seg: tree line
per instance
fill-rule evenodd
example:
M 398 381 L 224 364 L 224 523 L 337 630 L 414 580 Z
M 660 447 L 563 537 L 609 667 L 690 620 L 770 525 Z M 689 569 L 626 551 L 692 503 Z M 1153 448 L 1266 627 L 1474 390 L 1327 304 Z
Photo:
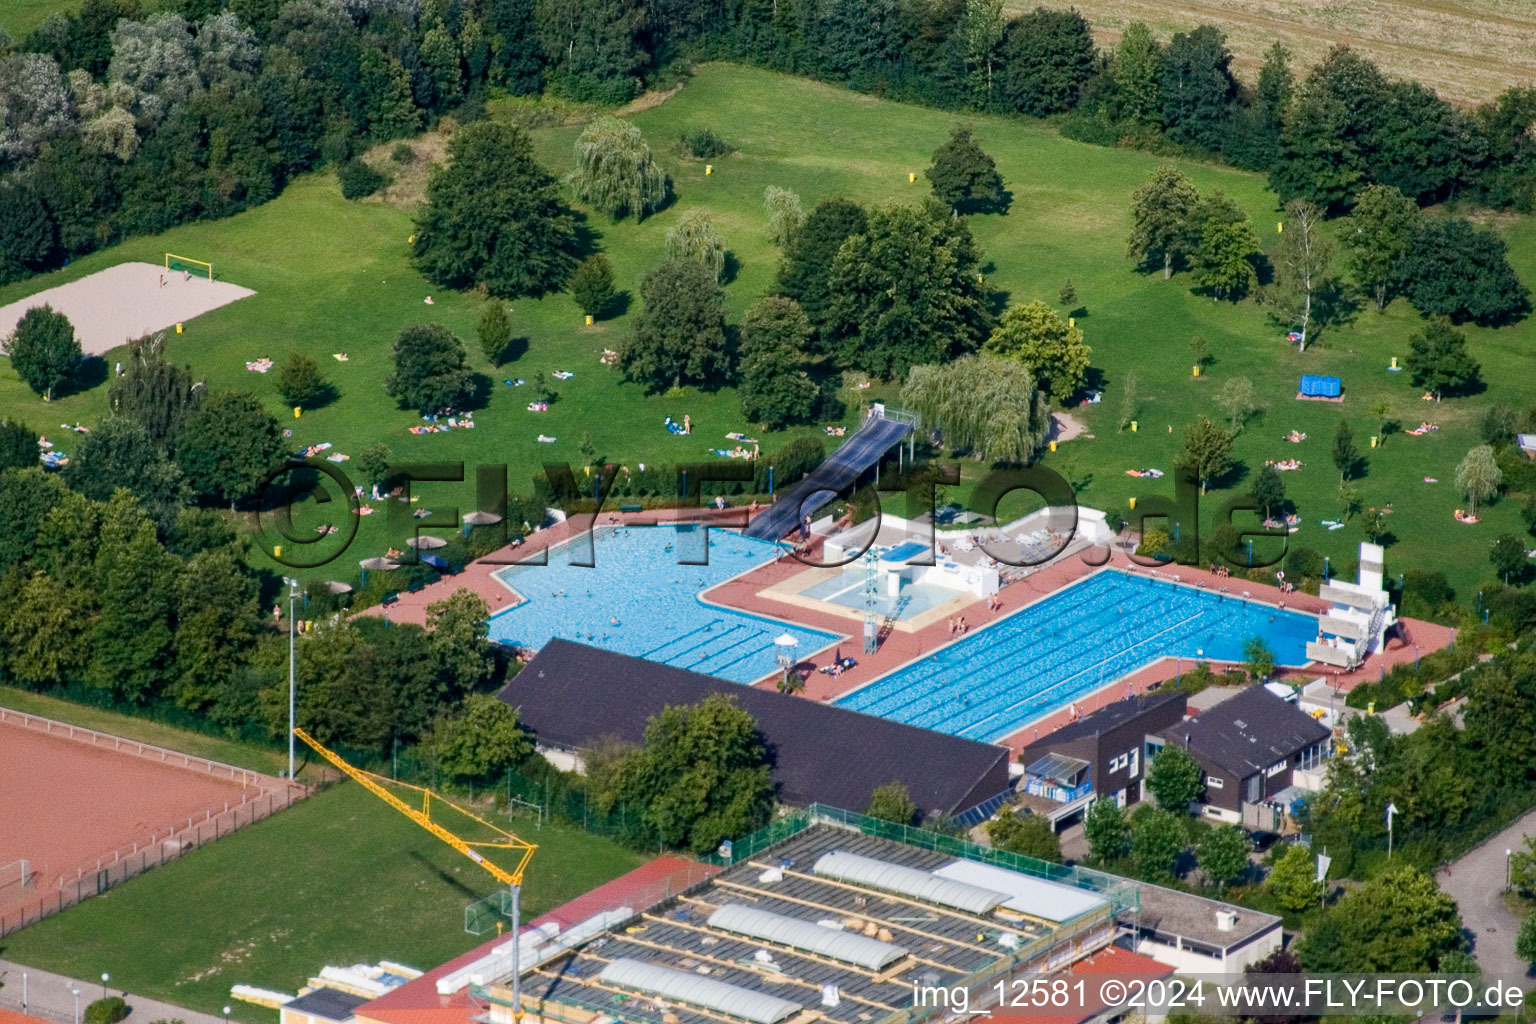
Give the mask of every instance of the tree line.
M 131 234 L 152 233 L 191 219 L 224 216 L 274 197 L 292 176 L 326 161 L 345 166 L 362 145 L 413 134 L 450 111 L 462 121 L 476 120 L 489 93 L 533 94 L 547 89 L 582 101 L 623 102 L 689 58 L 728 57 L 937 108 L 1058 116 L 1072 138 L 1220 157 L 1238 167 L 1267 172 L 1283 201 L 1304 198 L 1331 215 L 1348 210 L 1367 185 L 1389 185 L 1419 204 L 1459 198 L 1502 208 L 1529 209 L 1536 194 L 1536 88 L 1516 87 L 1471 112 L 1454 108 L 1419 83 L 1389 78 L 1362 56 L 1340 46 L 1298 81 L 1283 46 L 1273 46 L 1252 86 L 1237 81 L 1222 33 L 1208 25 L 1159 41 L 1145 25 L 1131 24 L 1113 51 L 1099 51 L 1079 13 L 1041 8 L 1010 19 L 997 0 L 749 0 L 730 5 L 674 0 L 648 5 L 621 0 L 170 0 L 151 15 L 139 0 L 87 0 L 76 13 L 55 15 L 19 42 L 0 39 L 0 280 L 21 278 Z

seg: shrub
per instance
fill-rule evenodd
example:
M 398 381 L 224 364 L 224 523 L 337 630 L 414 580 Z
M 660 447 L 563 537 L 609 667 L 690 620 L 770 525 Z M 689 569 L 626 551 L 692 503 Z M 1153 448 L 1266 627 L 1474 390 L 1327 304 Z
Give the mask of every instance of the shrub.
M 707 159 L 721 157 L 733 152 L 734 148 L 710 129 L 689 129 L 680 133 L 680 149 L 683 154 L 698 159 Z
M 411 163 L 415 161 L 415 152 L 411 146 L 401 141 L 395 145 L 391 153 L 391 158 L 395 163 L 403 165 Z
M 375 193 L 385 184 L 385 176 L 360 159 L 354 159 L 342 165 L 338 173 L 343 198 L 350 200 L 360 199 Z
M 86 1024 L 117 1024 L 128 1016 L 128 1007 L 122 998 L 113 996 L 93 1001 L 85 1009 L 83 1018 Z

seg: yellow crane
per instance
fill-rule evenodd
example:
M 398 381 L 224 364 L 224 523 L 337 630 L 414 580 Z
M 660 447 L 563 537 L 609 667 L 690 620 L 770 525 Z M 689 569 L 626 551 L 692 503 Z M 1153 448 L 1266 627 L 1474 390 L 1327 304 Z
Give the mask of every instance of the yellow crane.
M 323 745 L 301 728 L 294 728 L 293 734 L 342 772 L 434 836 L 471 860 L 509 888 L 512 902 L 513 990 L 514 1019 L 520 1021 L 523 1015 L 520 984 L 519 940 L 520 916 L 520 890 L 525 870 L 537 847 L 426 788 L 389 780 L 356 767 Z M 462 838 L 431 817 L 434 801 L 485 827 L 494 838 L 473 840 Z M 516 853 L 516 864 L 510 871 L 488 859 L 481 853 L 481 849 L 508 851 Z M 419 810 L 401 799 L 382 784 L 387 781 L 392 785 L 422 793 L 422 805 Z

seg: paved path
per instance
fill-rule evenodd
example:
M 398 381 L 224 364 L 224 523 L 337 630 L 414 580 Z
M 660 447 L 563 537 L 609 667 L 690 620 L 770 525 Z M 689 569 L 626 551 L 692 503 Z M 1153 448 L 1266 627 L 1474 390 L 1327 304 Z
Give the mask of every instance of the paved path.
M 23 987 L 22 973 L 26 972 L 27 1012 L 63 1024 L 74 1021 L 76 1000 L 70 991 L 71 984 L 80 990 L 79 1004 L 81 1015 L 91 1001 L 101 998 L 103 989 L 101 981 L 85 982 L 0 959 L 0 1005 L 21 1010 Z M 130 1012 L 126 1024 L 144 1024 L 164 1020 L 179 1020 L 189 1024 L 226 1024 L 222 1018 L 124 992 L 109 986 L 107 994 L 125 996 Z M 232 1003 L 233 1011 L 230 1020 L 239 1020 L 242 1011 L 251 1009 L 246 1004 Z
M 1525 976 L 1529 965 L 1516 956 L 1513 948 L 1519 921 L 1502 901 L 1507 869 L 1505 850 L 1522 850 L 1525 836 L 1536 831 L 1536 810 L 1522 818 L 1436 875 L 1436 880 L 1442 889 L 1457 900 L 1465 927 L 1474 935 L 1474 954 L 1487 975 Z

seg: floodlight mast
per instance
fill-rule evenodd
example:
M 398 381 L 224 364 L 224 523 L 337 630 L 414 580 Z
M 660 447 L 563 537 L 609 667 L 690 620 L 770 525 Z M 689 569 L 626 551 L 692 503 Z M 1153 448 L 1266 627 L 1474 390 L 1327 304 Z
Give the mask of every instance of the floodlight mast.
M 470 859 L 510 889 L 512 903 L 513 1017 L 519 1023 L 523 1016 L 520 979 L 520 890 L 524 872 L 537 846 L 527 842 L 423 787 L 397 782 L 390 783 L 420 792 L 423 796 L 422 808 L 417 810 L 384 787 L 382 777 L 358 768 L 321 744 L 301 728 L 294 728 L 293 734 L 313 749 L 339 770 L 444 843 Z M 433 798 L 503 837 L 492 841 L 472 841 L 461 838 L 430 817 Z M 509 871 L 494 863 L 481 854 L 477 848 L 517 851 L 519 855 L 515 867 Z

